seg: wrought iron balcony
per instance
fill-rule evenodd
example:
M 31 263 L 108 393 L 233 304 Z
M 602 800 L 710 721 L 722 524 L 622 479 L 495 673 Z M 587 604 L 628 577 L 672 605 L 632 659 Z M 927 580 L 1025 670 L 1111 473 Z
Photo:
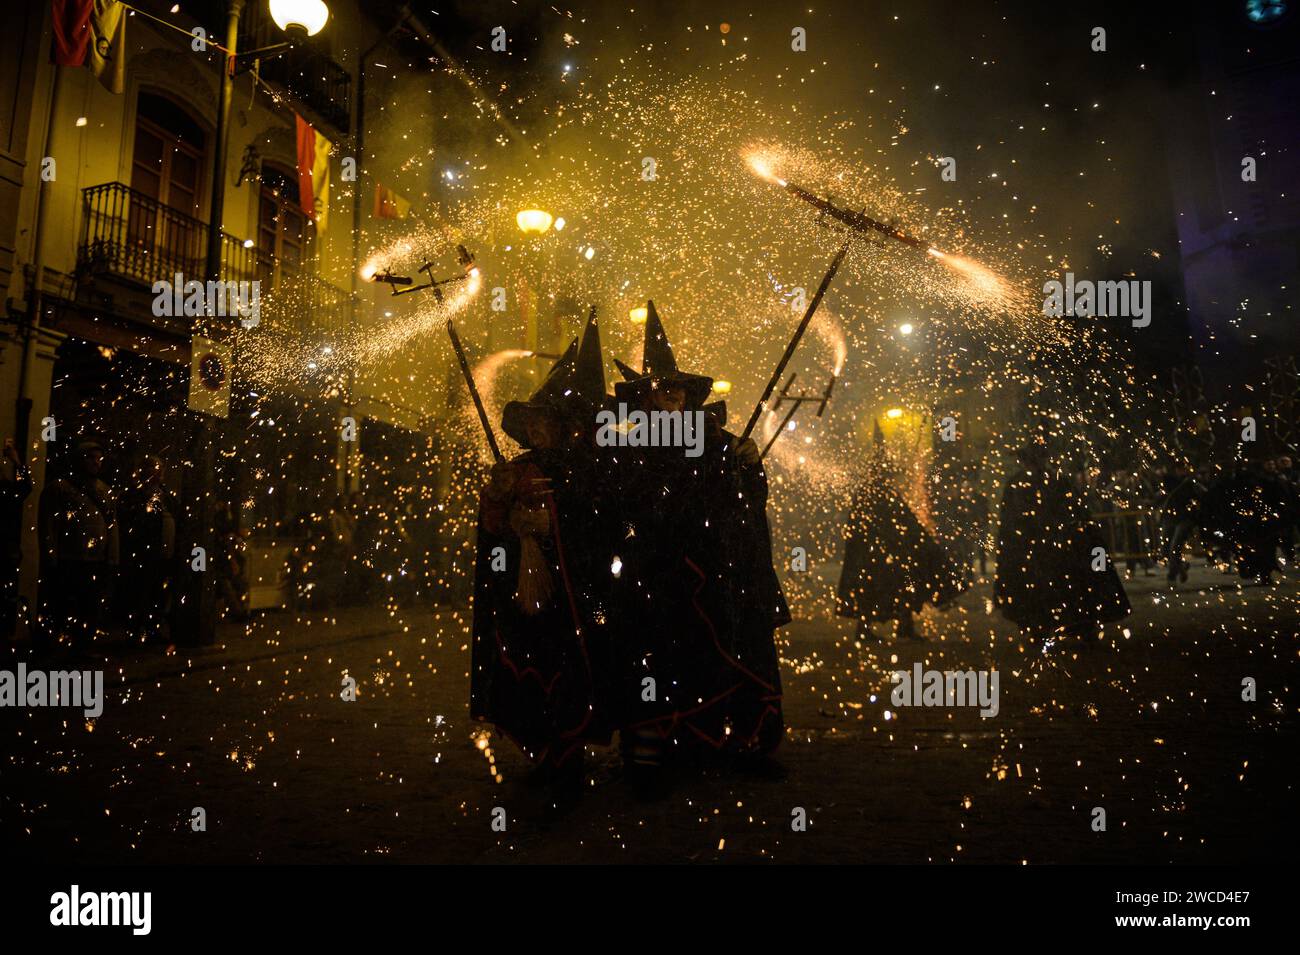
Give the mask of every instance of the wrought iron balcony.
M 316 39 L 309 39 L 261 62 L 258 69 L 260 79 L 278 87 L 345 136 L 350 133 L 352 98 L 350 73 L 318 48 Z M 240 50 L 256 50 L 283 43 L 285 36 L 270 18 L 264 4 L 246 7 L 240 30 Z
M 78 252 L 78 270 L 84 274 L 107 274 L 149 285 L 161 280 L 172 281 L 177 273 L 189 280 L 204 276 L 208 225 L 116 181 L 83 189 L 83 236 Z M 351 294 L 305 270 L 280 261 L 223 230 L 222 234 L 220 278 L 226 281 L 260 280 L 261 318 L 267 331 L 336 341 L 347 327 L 351 316 Z
M 269 321 L 272 330 L 284 333 L 335 341 L 340 339 L 351 319 L 351 293 L 313 274 L 223 234 L 223 275 L 227 273 L 235 280 L 256 280 L 260 282 L 263 321 Z

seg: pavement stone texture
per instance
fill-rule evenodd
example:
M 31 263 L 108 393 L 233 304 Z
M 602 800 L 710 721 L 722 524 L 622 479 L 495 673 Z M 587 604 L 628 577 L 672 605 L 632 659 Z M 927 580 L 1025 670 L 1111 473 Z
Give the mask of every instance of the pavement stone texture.
M 1098 642 L 1030 643 L 992 609 L 990 583 L 979 582 L 946 612 L 928 610 L 918 623 L 922 642 L 900 642 L 882 626 L 871 640 L 857 640 L 852 622 L 829 618 L 796 621 L 781 632 L 787 735 L 778 755 L 789 775 L 776 781 L 713 768 L 682 771 L 661 801 L 638 801 L 623 778 L 616 748 L 591 748 L 584 797 L 565 812 L 547 813 L 516 748 L 468 720 L 468 612 L 462 608 L 350 608 L 333 613 L 266 613 L 245 626 L 223 625 L 218 646 L 201 650 L 114 649 L 104 664 L 107 698 L 103 715 L 91 722 L 74 709 L 0 709 L 0 845 L 11 860 L 105 863 L 390 862 L 539 863 L 606 862 L 1158 863 L 1247 862 L 1274 858 L 1295 806 L 1300 575 L 1292 571 L 1273 587 L 1248 587 L 1216 569 L 1197 567 L 1188 583 L 1170 591 L 1159 572 L 1127 581 L 1135 613 Z M 919 662 L 933 670 L 999 670 L 999 713 L 983 719 L 975 707 L 895 707 L 890 674 Z M 345 675 L 357 680 L 356 702 L 340 698 Z M 192 831 L 193 808 L 206 813 L 206 831 Z M 505 832 L 492 829 L 493 809 L 505 809 Z M 1106 810 L 1106 831 L 1093 831 L 1097 807 Z M 1255 680 L 1255 701 L 1242 700 L 1245 678 Z M 798 809 L 807 817 L 806 831 L 793 831 Z

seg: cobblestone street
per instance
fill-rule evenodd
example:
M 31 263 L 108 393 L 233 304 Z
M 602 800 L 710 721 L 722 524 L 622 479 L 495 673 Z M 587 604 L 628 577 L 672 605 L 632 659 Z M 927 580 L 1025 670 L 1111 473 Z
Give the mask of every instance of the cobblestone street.
M 1190 583 L 1171 595 L 1154 575 L 1128 582 L 1136 613 L 1100 645 L 1026 646 L 990 608 L 990 586 L 980 583 L 950 610 L 922 618 L 923 643 L 897 643 L 892 636 L 857 647 L 848 621 L 797 622 L 785 631 L 786 740 L 779 754 L 789 777 L 775 782 L 715 771 L 683 775 L 664 802 L 638 803 L 622 779 L 616 749 L 589 755 L 590 785 L 580 805 L 558 818 L 538 818 L 523 782 L 526 763 L 508 741 L 489 741 L 502 782 L 495 782 L 467 717 L 468 655 L 465 614 L 450 609 L 413 613 L 352 608 L 335 616 L 270 614 L 245 629 L 224 628 L 219 646 L 204 652 L 115 652 L 107 665 L 105 713 L 92 723 L 65 709 L 0 710 L 7 751 L 0 767 L 0 832 L 9 857 L 90 862 L 598 861 L 1151 862 L 1239 862 L 1269 856 L 1295 802 L 1297 576 L 1271 588 L 1237 588 L 1236 578 L 1197 568 Z M 998 669 L 1001 710 L 984 720 L 975 708 L 894 708 L 888 674 L 917 662 L 932 670 Z M 339 698 L 345 674 L 358 680 L 357 702 Z M 506 833 L 490 829 L 492 807 L 507 810 Z M 190 831 L 194 806 L 206 810 L 207 832 Z M 1106 832 L 1091 830 L 1093 807 L 1106 809 Z M 807 810 L 807 832 L 791 831 L 794 809 Z M 1257 701 L 1241 700 L 1246 676 L 1257 681 Z

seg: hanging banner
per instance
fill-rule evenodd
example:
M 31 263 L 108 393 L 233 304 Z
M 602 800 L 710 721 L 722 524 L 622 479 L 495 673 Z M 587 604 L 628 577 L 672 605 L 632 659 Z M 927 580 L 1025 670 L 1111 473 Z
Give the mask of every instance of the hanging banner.
M 52 33 L 51 60 L 60 66 L 88 66 L 106 89 L 115 94 L 123 94 L 125 83 L 125 43 L 126 9 L 118 0 L 52 0 Z
M 192 340 L 188 407 L 192 410 L 227 419 L 229 413 L 230 384 L 231 374 L 231 352 L 228 346 L 206 338 L 195 336 Z
M 329 185 L 329 155 L 332 149 L 332 143 L 318 132 L 302 117 L 296 115 L 297 168 L 299 188 L 299 203 L 305 214 L 314 221 L 319 232 L 326 232 L 328 225 Z

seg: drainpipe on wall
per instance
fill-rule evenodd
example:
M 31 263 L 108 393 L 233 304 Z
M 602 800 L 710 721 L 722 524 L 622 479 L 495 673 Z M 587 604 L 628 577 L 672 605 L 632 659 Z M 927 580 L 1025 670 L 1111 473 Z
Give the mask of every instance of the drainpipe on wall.
M 358 177 L 354 187 L 352 224 L 351 315 L 353 330 L 358 326 L 360 304 L 361 228 L 364 193 L 360 171 L 362 167 L 365 149 L 365 81 L 367 60 L 390 39 L 403 23 L 400 19 L 360 55 L 357 68 L 357 90 L 354 117 L 355 128 L 354 149 Z M 341 466 L 339 473 L 338 490 L 345 493 L 355 489 L 354 482 L 359 485 L 359 476 L 353 473 L 355 469 L 353 441 L 342 442 Z M 354 364 L 349 362 L 344 400 L 345 413 L 350 416 L 354 407 L 356 380 Z
M 27 393 L 33 349 L 32 341 L 40 328 L 43 308 L 44 264 L 43 236 L 47 210 L 48 187 L 43 175 L 38 174 L 36 214 L 32 242 L 31 279 L 24 327 L 22 331 L 22 347 L 15 415 L 15 442 L 27 458 L 31 457 L 28 445 L 32 399 Z M 49 103 L 42 157 L 52 156 L 52 141 L 61 89 L 60 68 L 52 63 Z

